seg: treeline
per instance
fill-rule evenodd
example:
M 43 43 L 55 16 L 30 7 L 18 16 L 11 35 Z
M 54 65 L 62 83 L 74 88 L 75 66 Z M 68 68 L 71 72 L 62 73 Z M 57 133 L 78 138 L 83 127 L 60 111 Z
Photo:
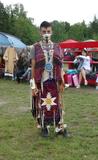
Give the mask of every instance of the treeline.
M 24 6 L 21 4 L 17 4 L 6 6 L 1 2 L 0 3 L 0 31 L 15 35 L 15 36 L 19 37 L 22 41 L 29 45 L 30 44 L 32 44 L 39 40 L 40 38 L 39 28 L 35 25 L 34 24 L 34 20 L 33 18 L 29 18 L 27 17 L 27 13 L 24 9 Z M 82 23 L 77 23 L 72 25 L 69 23 L 65 21 L 66 22 L 60 22 L 56 20 L 52 22 L 53 30 L 54 35 L 53 33 L 52 39 L 56 42 L 59 42 L 68 39 L 73 39 L 83 41 L 81 40 L 93 39 L 98 40 L 98 20 L 95 15 L 94 18 L 92 22 L 88 22 L 90 23 L 87 25 L 84 20 Z
M 31 44 L 35 42 L 36 41 L 38 41 L 39 37 L 40 37 L 38 28 L 33 24 L 33 20 L 32 18 L 28 18 L 27 16 L 27 12 L 24 10 L 24 6 L 21 4 L 16 4 L 12 6 L 13 5 L 6 6 L 4 7 L 3 3 L 0 2 L 0 31 L 10 33 L 8 34 L 12 34 L 18 37 L 24 42 L 27 44 Z

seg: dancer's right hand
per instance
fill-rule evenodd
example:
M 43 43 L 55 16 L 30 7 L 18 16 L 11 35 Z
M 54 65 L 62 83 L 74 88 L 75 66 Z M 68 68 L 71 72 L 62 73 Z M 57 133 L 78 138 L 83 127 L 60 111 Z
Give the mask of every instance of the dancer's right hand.
M 36 96 L 38 92 L 37 86 L 35 89 L 32 89 L 32 96 Z

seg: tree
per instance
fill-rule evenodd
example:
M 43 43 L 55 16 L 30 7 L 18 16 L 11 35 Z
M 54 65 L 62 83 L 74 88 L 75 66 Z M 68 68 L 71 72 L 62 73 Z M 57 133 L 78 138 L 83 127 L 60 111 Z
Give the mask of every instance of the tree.
M 15 29 L 16 27 L 15 31 L 15 35 L 22 39 L 26 44 L 31 44 L 39 40 L 39 33 L 37 28 L 35 27 L 37 26 L 32 25 L 32 23 L 29 19 L 22 17 L 20 17 L 16 20 L 15 25 Z
M 28 12 L 24 11 L 24 8 L 22 4 L 16 4 L 12 5 L 14 6 L 10 5 L 6 7 L 6 11 L 9 15 L 9 20 L 10 26 L 9 33 L 15 35 L 20 38 L 21 38 L 21 40 L 27 44 L 31 44 L 35 42 L 36 41 L 38 41 L 39 37 L 40 37 L 38 29 L 35 25 L 32 24 L 33 20 L 33 18 L 29 18 L 27 17 L 27 13 Z
M 5 9 L 3 3 L 0 2 L 0 31 L 5 32 L 7 31 L 8 27 L 8 18 L 9 18 L 8 14 L 7 14 Z
M 54 41 L 58 42 L 63 41 L 66 37 L 65 23 L 63 22 L 54 21 L 52 22 L 53 32 L 53 36 L 52 37 Z
M 65 21 L 65 31 L 68 32 L 70 28 L 70 23 L 69 23 Z
M 98 18 L 97 20 L 96 16 L 95 14 L 94 19 L 91 23 L 90 21 L 89 28 L 92 35 L 93 39 L 98 39 Z
M 17 4 L 11 5 L 4 7 L 3 3 L 0 2 L 0 31 L 15 35 L 20 38 L 27 44 L 31 44 L 39 40 L 40 39 L 39 28 L 33 24 L 35 18 L 27 17 L 27 13 L 24 9 L 24 6 L 21 4 Z M 71 25 L 67 22 L 60 22 L 56 20 L 55 19 L 52 23 L 53 29 L 53 35 L 52 37 L 53 41 L 58 42 L 68 39 L 74 39 L 82 41 L 84 40 L 91 39 L 98 39 L 98 20 L 95 15 L 94 18 L 94 20 L 87 25 L 86 25 L 84 20 L 82 23 L 78 23 Z
M 79 40 L 83 40 L 88 39 L 88 35 L 87 28 L 84 20 L 82 23 L 77 23 L 73 25 L 71 25 L 69 30 L 68 33 L 68 37 L 74 39 Z

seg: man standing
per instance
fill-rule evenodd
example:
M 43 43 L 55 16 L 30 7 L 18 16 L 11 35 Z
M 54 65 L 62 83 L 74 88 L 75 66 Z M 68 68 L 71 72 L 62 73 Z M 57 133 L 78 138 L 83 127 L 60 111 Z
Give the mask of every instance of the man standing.
M 48 125 L 53 124 L 56 126 L 56 130 L 57 132 L 61 131 L 63 127 L 60 128 L 60 123 L 62 118 L 61 107 L 61 94 L 64 90 L 64 82 L 62 78 L 62 54 L 61 49 L 60 49 L 58 44 L 52 42 L 51 39 L 52 31 L 52 27 L 50 23 L 46 21 L 45 21 L 41 23 L 40 27 L 41 41 L 35 44 L 31 51 L 32 59 L 32 74 L 31 85 L 33 98 L 34 104 L 35 109 L 33 108 L 35 111 L 35 116 L 37 117 L 38 123 L 38 127 L 40 127 L 41 125 L 43 137 L 44 136 L 48 136 Z

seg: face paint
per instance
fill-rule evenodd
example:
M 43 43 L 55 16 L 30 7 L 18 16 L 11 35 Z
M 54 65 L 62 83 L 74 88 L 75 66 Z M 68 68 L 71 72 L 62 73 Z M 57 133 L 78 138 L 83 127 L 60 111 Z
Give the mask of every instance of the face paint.
M 46 43 L 48 43 L 51 37 L 51 34 L 45 33 L 47 34 L 43 34 L 42 36 L 44 41 L 46 41 Z

